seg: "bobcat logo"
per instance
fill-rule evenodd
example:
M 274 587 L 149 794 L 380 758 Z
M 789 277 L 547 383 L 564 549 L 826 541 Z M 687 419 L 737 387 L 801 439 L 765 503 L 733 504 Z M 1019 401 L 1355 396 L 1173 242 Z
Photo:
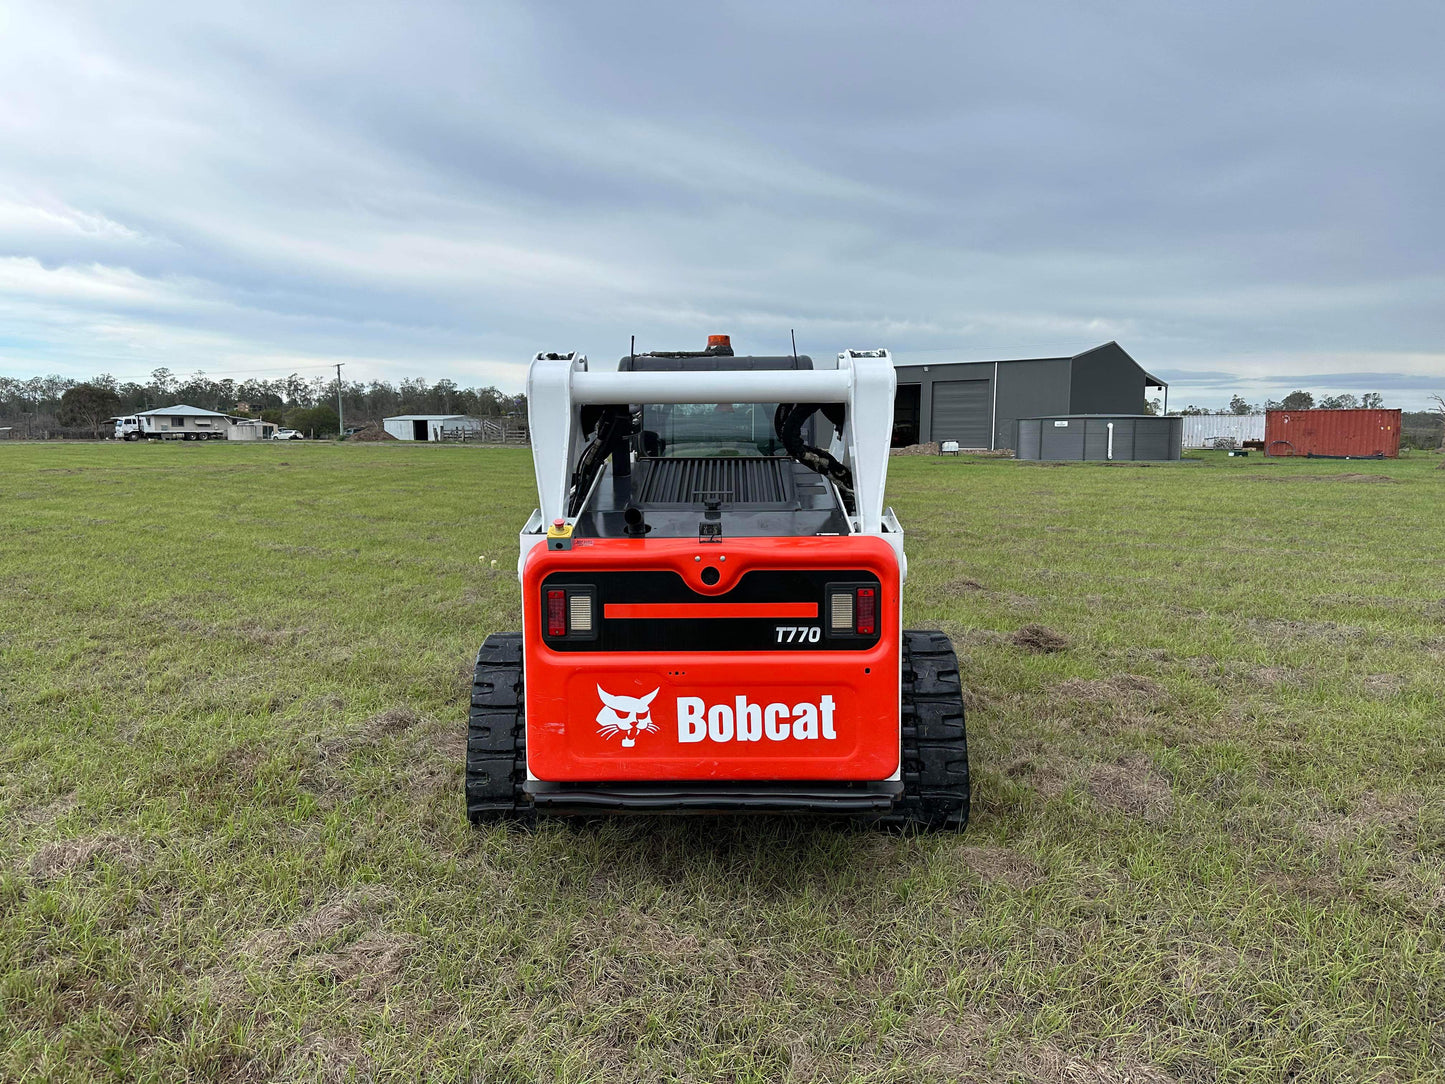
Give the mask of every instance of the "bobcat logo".
M 621 745 L 625 748 L 633 747 L 639 734 L 645 731 L 657 733 L 660 729 L 650 716 L 650 704 L 660 690 L 655 689 L 644 697 L 619 696 L 608 693 L 598 685 L 596 689 L 604 705 L 596 717 L 601 736 L 609 739 L 618 734 L 623 735 Z

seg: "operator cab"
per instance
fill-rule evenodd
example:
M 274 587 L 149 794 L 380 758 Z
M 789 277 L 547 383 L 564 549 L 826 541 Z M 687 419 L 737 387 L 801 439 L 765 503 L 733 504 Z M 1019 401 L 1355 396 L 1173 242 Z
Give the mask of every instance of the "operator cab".
M 834 455 L 843 418 L 841 406 L 827 408 L 796 404 L 725 402 L 636 404 L 625 407 L 595 407 L 582 413 L 582 429 L 590 441 L 580 457 L 568 508 L 576 518 L 573 537 L 721 538 L 847 535 L 851 477 Z M 619 360 L 618 372 L 678 373 L 813 370 L 809 355 L 734 356 L 728 336 L 711 336 L 707 350 L 629 354 Z

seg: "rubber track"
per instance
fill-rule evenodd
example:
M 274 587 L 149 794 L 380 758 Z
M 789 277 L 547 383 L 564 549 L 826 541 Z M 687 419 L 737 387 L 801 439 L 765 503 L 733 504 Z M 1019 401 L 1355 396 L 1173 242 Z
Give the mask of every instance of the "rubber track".
M 533 813 L 522 792 L 526 763 L 521 633 L 499 633 L 488 636 L 476 658 L 469 716 L 465 789 L 468 816 L 473 823 L 502 819 L 525 819 Z
M 902 770 L 905 792 L 893 812 L 878 819 L 878 824 L 914 830 L 963 830 L 968 823 L 970 799 L 969 774 L 965 719 L 960 674 L 951 642 L 943 632 L 910 630 L 903 633 L 902 654 Z

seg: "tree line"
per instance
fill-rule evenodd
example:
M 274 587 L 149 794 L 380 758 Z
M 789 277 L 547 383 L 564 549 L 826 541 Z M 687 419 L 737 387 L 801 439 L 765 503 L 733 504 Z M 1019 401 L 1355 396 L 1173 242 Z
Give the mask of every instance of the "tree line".
M 1321 397 L 1318 401 L 1310 391 L 1296 390 L 1278 400 L 1270 399 L 1255 405 L 1237 394 L 1233 395 L 1226 410 L 1221 411 L 1190 405 L 1169 413 L 1179 415 L 1197 415 L 1221 413 L 1245 415 L 1276 410 L 1338 409 L 1378 409 L 1384 406 L 1383 396 L 1378 393 L 1367 393 L 1357 397 L 1349 393 Z
M 184 404 L 240 416 L 255 417 L 322 435 L 337 433 L 337 380 L 291 374 L 277 379 L 214 379 L 201 370 L 185 378 L 166 368 L 157 368 L 146 382 L 120 381 L 105 373 L 84 382 L 52 375 L 23 379 L 0 376 L 0 425 L 9 425 L 33 437 L 59 429 L 104 432 L 109 418 L 160 407 Z M 467 388 L 447 379 L 430 382 L 421 378 L 408 378 L 394 384 L 388 381 L 341 381 L 341 402 L 347 427 L 378 422 L 394 414 L 461 414 L 479 417 L 526 415 L 525 395 L 509 395 L 492 386 Z

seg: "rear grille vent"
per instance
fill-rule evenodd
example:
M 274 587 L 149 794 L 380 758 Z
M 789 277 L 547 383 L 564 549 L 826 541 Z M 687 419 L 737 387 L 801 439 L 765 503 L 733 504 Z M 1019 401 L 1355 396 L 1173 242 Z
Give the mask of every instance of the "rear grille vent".
M 669 458 L 644 460 L 647 468 L 638 503 L 645 505 L 694 504 L 716 501 L 725 505 L 748 504 L 782 504 L 789 501 L 791 473 L 783 459 L 752 457 L 726 457 L 722 458 Z

